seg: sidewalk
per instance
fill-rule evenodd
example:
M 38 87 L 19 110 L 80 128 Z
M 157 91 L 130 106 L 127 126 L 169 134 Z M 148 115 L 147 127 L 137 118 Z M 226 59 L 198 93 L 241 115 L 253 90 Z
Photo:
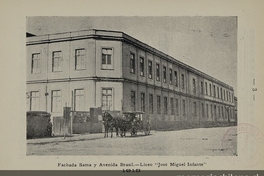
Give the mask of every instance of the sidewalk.
M 27 139 L 27 144 L 33 144 L 31 145 L 38 144 L 46 144 L 50 143 L 65 142 L 81 141 L 88 140 L 92 140 L 104 138 L 104 133 L 97 133 L 93 134 L 73 134 L 70 136 L 66 136 L 64 140 L 64 136 L 58 136 L 46 138 L 31 139 Z

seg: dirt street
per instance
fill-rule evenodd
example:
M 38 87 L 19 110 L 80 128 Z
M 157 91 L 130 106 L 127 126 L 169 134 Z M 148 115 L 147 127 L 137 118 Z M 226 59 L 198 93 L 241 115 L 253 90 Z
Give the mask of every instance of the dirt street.
M 220 128 L 204 128 L 161 132 L 151 131 L 151 135 L 147 136 L 143 135 L 143 133 L 139 133 L 137 137 L 130 137 L 130 134 L 124 138 L 114 136 L 113 138 L 104 138 L 102 133 L 100 134 L 94 134 L 78 135 L 73 137 L 69 137 L 65 139 L 61 137 L 56 138 L 38 139 L 27 140 L 27 155 L 77 155 L 75 156 L 84 155 L 151 155 L 190 156 L 210 156 L 233 155 L 237 154 L 237 134 L 231 134 L 223 141 L 222 141 L 225 134 L 230 127 L 222 127 Z M 222 142 L 225 142 L 225 148 L 222 148 Z

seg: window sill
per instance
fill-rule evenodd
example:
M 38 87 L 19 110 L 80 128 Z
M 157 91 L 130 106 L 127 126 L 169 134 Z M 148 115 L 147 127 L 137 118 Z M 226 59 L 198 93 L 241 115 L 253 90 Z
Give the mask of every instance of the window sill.
M 114 70 L 114 68 L 101 68 L 101 70 Z

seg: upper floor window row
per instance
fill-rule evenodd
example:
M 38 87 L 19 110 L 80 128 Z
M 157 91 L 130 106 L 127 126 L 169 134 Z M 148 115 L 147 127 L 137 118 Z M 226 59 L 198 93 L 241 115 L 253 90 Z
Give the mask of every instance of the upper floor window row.
M 213 96 L 219 99 L 226 101 L 233 102 L 233 94 L 232 92 L 230 96 L 229 94 L 231 93 L 229 91 L 224 89 L 221 87 L 220 87 L 213 85 L 213 95 L 212 95 L 211 84 L 209 84 L 209 92 L 208 94 L 208 89 L 207 85 L 208 86 L 207 82 L 205 82 L 205 94 L 210 96 Z M 203 91 L 203 84 L 201 81 L 201 95 Z
M 104 69 L 114 69 L 113 62 L 113 48 L 102 48 L 101 53 L 101 68 Z M 77 70 L 82 70 L 86 69 L 86 61 L 85 63 L 86 55 L 86 50 L 83 48 L 79 49 L 75 49 L 74 58 L 74 69 Z M 51 68 L 52 72 L 62 72 L 63 70 L 63 52 L 61 51 L 53 51 L 52 54 Z M 40 73 L 41 69 L 41 54 L 39 53 L 34 53 L 33 55 L 32 53 L 31 64 L 31 73 Z

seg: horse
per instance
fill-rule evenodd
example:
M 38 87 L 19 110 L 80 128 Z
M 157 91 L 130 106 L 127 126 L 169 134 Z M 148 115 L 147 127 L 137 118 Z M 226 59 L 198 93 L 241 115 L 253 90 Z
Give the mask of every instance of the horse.
M 114 117 L 107 111 L 106 111 L 101 115 L 103 116 L 103 120 L 102 122 L 105 128 L 105 138 L 108 137 L 108 133 L 110 130 L 111 134 L 111 139 L 113 136 L 113 131 L 114 127 L 116 131 L 116 136 L 120 136 L 119 135 L 118 133 L 120 129 L 120 135 L 121 137 L 125 137 L 126 136 L 126 132 L 130 129 L 131 129 L 131 135 L 135 134 L 136 129 L 135 128 L 135 118 L 131 116 L 123 117 Z
M 115 127 L 121 131 L 120 134 L 121 137 L 125 137 L 126 136 L 126 132 L 130 129 L 131 129 L 131 135 L 133 130 L 134 125 L 133 122 L 133 117 L 132 119 L 129 115 L 129 117 L 125 117 L 121 118 L 122 117 L 117 117 L 115 120 L 116 123 L 115 124 L 116 126 Z
M 113 128 L 117 129 L 116 130 L 116 134 L 118 137 L 118 129 L 116 123 L 116 118 L 115 118 L 107 111 L 106 111 L 102 114 L 103 120 L 102 122 L 105 128 L 105 136 L 104 136 L 105 138 L 108 137 L 108 133 L 109 129 L 111 133 L 111 139 L 113 136 Z

